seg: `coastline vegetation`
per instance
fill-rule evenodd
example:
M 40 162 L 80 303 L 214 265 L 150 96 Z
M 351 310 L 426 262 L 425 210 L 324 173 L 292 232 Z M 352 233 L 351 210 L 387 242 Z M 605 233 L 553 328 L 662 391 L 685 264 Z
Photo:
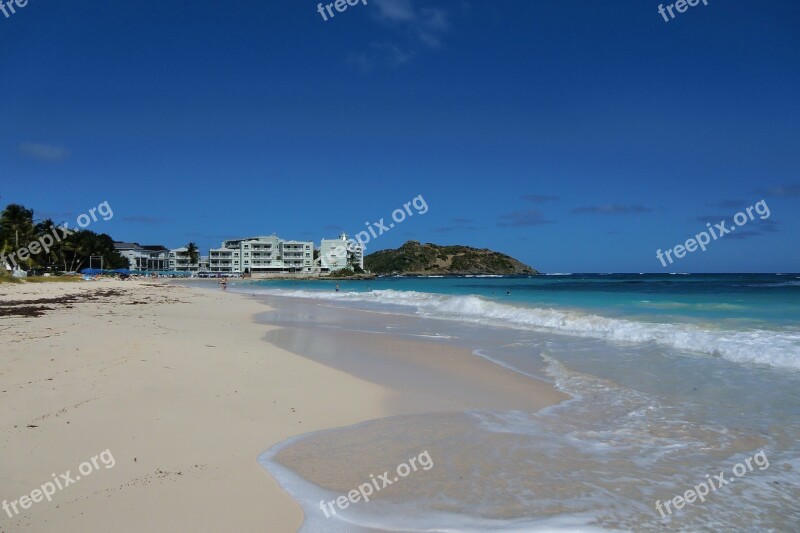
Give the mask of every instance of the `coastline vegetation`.
M 102 258 L 103 267 L 111 269 L 128 267 L 128 262 L 114 247 L 113 240 L 108 234 L 100 234 L 84 229 L 71 230 L 67 233 L 56 229 L 60 238 L 46 249 L 39 245 L 31 246 L 44 236 L 53 234 L 54 229 L 64 224 L 57 224 L 50 218 L 38 220 L 34 218 L 34 211 L 19 204 L 8 204 L 0 214 L 0 269 L 6 275 L 6 267 L 16 267 L 22 270 L 40 272 L 77 271 L 88 266 L 92 256 L 98 264 Z M 25 260 L 18 256 L 19 250 L 25 250 Z
M 430 243 L 421 244 L 417 241 L 408 241 L 398 249 L 378 251 L 365 257 L 366 269 L 378 275 L 393 274 L 426 275 L 458 275 L 477 274 L 512 275 L 539 274 L 535 269 L 507 255 L 486 249 L 478 249 L 461 245 L 442 246 Z

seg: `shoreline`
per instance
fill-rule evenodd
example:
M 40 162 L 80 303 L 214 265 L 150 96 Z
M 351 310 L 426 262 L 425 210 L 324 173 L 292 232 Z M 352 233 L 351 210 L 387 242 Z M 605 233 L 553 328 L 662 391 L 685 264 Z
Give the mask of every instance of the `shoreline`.
M 417 337 L 406 334 L 371 331 L 363 329 L 382 325 L 387 319 L 386 315 L 356 309 L 333 306 L 327 301 L 272 296 L 265 299 L 273 309 L 280 302 L 282 320 L 279 327 L 267 333 L 266 339 L 274 345 L 303 357 L 393 391 L 393 405 L 387 405 L 388 416 L 442 412 L 460 412 L 473 409 L 521 410 L 534 412 L 569 399 L 568 395 L 558 391 L 552 382 L 516 371 L 476 355 L 468 348 L 443 342 L 446 338 Z M 401 324 L 413 331 L 418 322 L 395 314 L 390 319 L 396 329 Z M 296 312 L 313 325 L 288 325 L 285 316 Z M 361 330 L 335 329 L 328 320 L 334 320 L 336 324 L 361 324 Z M 268 311 L 260 314 L 261 323 L 273 324 L 278 320 Z
M 701 528 L 712 519 L 736 529 L 751 523 L 752 511 L 762 508 L 764 528 L 786 528 L 786 505 L 776 496 L 797 482 L 796 428 L 789 423 L 797 410 L 796 377 L 784 370 L 674 352 L 653 344 L 630 344 L 456 320 L 438 320 L 436 315 L 373 304 L 337 305 L 338 297 L 315 298 L 216 290 L 163 282 L 103 282 L 0 285 L 0 398 L 6 407 L 0 415 L 0 504 L 30 495 L 25 512 L 10 518 L 0 512 L 0 532 L 24 530 L 244 530 L 306 531 L 400 530 L 522 526 L 532 530 L 562 525 L 633 530 L 664 527 L 663 518 L 652 512 L 653 501 L 681 492 L 696 472 L 715 471 L 762 450 L 775 466 L 763 475 L 744 477 L 741 485 L 755 500 L 736 494 L 682 514 L 683 525 Z M 340 498 L 371 479 L 401 464 L 424 453 L 435 465 L 373 495 L 370 504 L 341 508 Z M 55 494 L 52 502 L 36 501 L 36 489 L 60 473 L 87 474 L 90 459 L 113 455 L 113 464 Z M 738 398 L 753 391 L 752 410 L 737 406 Z M 572 398 L 568 401 L 542 394 L 555 388 Z M 320 502 L 332 513 L 338 507 L 340 516 L 330 521 Z
M 430 494 L 440 490 L 452 490 L 462 476 L 468 477 L 470 459 L 451 446 L 453 440 L 458 441 L 457 449 L 474 451 L 477 457 L 487 443 L 474 428 L 474 413 L 537 413 L 571 400 L 572 396 L 557 389 L 553 382 L 529 376 L 478 356 L 468 347 L 418 333 L 431 324 L 425 319 L 336 306 L 327 301 L 305 300 L 289 297 L 262 296 L 273 310 L 260 314 L 259 321 L 281 326 L 267 334 L 267 339 L 277 346 L 393 391 L 384 410 L 391 415 L 362 421 L 357 424 L 299 435 L 268 448 L 258 461 L 302 506 L 305 512 L 304 531 L 357 531 L 410 530 L 404 519 L 412 511 L 411 494 Z M 356 506 L 346 513 L 339 507 L 343 522 L 320 510 L 320 502 L 331 504 L 376 473 L 377 474 L 423 451 L 442 467 L 403 481 L 385 491 L 372 494 L 369 506 Z M 399 516 L 394 507 L 397 497 L 411 507 Z M 425 530 L 431 526 L 424 521 L 414 523 Z
M 108 281 L 87 283 L 8 284 L 0 286 L 0 326 L 5 343 L 0 356 L 0 396 L 7 407 L 0 416 L 0 426 L 6 435 L 0 442 L 0 466 L 5 478 L 0 488 L 0 500 L 17 500 L 50 479 L 53 472 L 77 471 L 77 466 L 103 449 L 114 455 L 114 465 L 53 495 L 53 502 L 38 502 L 13 517 L 0 513 L 0 531 L 57 527 L 66 531 L 103 530 L 138 531 L 144 528 L 213 529 L 297 531 L 303 521 L 303 510 L 256 461 L 261 454 L 283 442 L 321 431 L 343 429 L 400 415 L 429 414 L 434 396 L 425 398 L 413 391 L 299 355 L 270 341 L 269 336 L 291 335 L 285 327 L 261 323 L 257 318 L 272 309 L 260 298 L 198 286 L 150 280 Z M 449 383 L 447 390 L 456 391 L 459 383 L 487 387 L 482 402 L 497 395 L 499 407 L 520 406 L 504 394 L 502 383 L 515 383 L 520 398 L 529 379 L 484 361 L 466 351 L 397 338 L 391 347 L 364 335 L 337 345 L 343 349 L 355 343 L 383 354 L 382 364 L 405 365 L 418 375 L 434 372 L 439 384 Z M 447 354 L 451 366 L 458 359 L 467 369 L 433 368 L 419 356 L 428 349 Z M 469 392 L 448 403 L 437 411 L 457 412 L 469 407 Z M 7 315 L 8 310 L 38 307 L 40 315 Z M 196 513 L 197 508 L 216 509 L 213 514 Z M 547 396 L 540 405 L 552 404 L 557 396 Z

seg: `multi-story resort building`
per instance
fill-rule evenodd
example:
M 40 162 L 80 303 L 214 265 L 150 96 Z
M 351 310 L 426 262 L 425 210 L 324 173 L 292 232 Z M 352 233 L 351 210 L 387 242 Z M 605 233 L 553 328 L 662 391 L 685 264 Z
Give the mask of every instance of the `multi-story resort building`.
M 250 274 L 267 273 L 281 273 L 296 272 L 311 273 L 313 268 L 313 260 L 314 248 L 312 241 L 285 241 L 273 235 L 230 240 L 223 242 L 220 248 L 210 249 L 209 258 L 209 272 Z
M 194 274 L 199 273 L 256 275 L 274 273 L 303 273 L 307 274 L 331 272 L 355 266 L 363 269 L 364 263 L 363 245 L 348 243 L 348 236 L 342 232 L 338 239 L 322 239 L 318 258 L 315 262 L 313 241 L 284 240 L 274 235 L 233 239 L 222 242 L 220 247 L 211 249 L 208 256 L 200 256 L 198 262 L 191 263 L 186 246 L 168 250 L 165 246 L 142 246 L 137 243 L 115 242 L 115 247 L 129 262 L 130 270 Z
M 348 247 L 348 236 L 343 232 L 338 239 L 322 239 L 320 243 L 319 258 L 320 271 L 325 272 L 332 272 L 356 265 L 362 269 L 364 268 L 364 247 L 360 244 L 350 244 Z
M 281 248 L 282 262 L 285 269 L 291 272 L 312 272 L 313 266 L 314 244 L 310 241 L 281 241 Z
M 114 242 L 115 249 L 129 261 L 129 270 L 143 271 L 172 272 L 195 272 L 208 270 L 208 256 L 201 256 L 198 263 L 190 263 L 188 255 L 188 249 L 184 247 L 173 249 L 169 249 L 161 245 L 139 245 L 138 243 Z
M 170 250 L 162 245 L 146 245 L 142 246 L 137 243 L 115 242 L 113 247 L 124 257 L 128 259 L 129 263 L 129 269 L 134 270 L 156 270 L 161 271 L 169 269 L 169 258 Z
M 169 270 L 180 272 L 190 272 L 209 271 L 209 263 L 208 256 L 198 256 L 198 262 L 191 262 L 191 258 L 189 256 L 187 247 L 182 247 L 169 250 Z

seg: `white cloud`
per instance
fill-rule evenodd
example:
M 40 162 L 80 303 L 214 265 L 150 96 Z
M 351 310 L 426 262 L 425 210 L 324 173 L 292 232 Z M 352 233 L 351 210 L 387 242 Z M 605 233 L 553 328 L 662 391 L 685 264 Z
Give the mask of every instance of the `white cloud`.
M 20 151 L 28 156 L 47 161 L 59 161 L 69 157 L 69 151 L 65 148 L 66 147 L 41 143 L 29 143 L 21 143 L 19 146 Z
M 416 18 L 414 10 L 409 0 L 373 0 L 373 3 L 377 6 L 379 11 L 378 18 L 385 20 L 396 22 L 401 21 L 410 21 Z
M 420 48 L 438 48 L 442 45 L 441 38 L 450 28 L 447 11 L 439 8 L 416 8 L 411 0 L 371 0 L 377 8 L 373 15 L 379 22 L 402 31 L 398 40 L 371 43 L 369 49 L 357 54 L 351 54 L 349 60 L 364 70 L 370 70 L 377 64 L 387 64 L 395 66 L 408 62 Z

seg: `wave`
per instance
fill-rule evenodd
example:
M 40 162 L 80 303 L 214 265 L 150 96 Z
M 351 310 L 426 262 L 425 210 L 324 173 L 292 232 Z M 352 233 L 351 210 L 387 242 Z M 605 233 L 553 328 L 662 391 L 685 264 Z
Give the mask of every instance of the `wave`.
M 683 351 L 722 357 L 735 363 L 758 364 L 800 370 L 800 331 L 779 331 L 755 330 L 741 331 L 704 329 L 697 325 L 656 323 L 608 317 L 574 311 L 519 306 L 496 302 L 472 295 L 449 295 L 412 291 L 380 290 L 358 293 L 354 292 L 334 293 L 299 290 L 273 289 L 254 292 L 281 296 L 355 302 L 370 302 L 382 304 L 410 306 L 416 309 L 416 314 L 425 318 L 457 320 L 503 327 L 508 327 L 630 343 L 649 343 Z

